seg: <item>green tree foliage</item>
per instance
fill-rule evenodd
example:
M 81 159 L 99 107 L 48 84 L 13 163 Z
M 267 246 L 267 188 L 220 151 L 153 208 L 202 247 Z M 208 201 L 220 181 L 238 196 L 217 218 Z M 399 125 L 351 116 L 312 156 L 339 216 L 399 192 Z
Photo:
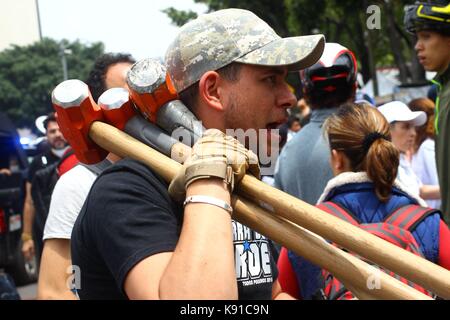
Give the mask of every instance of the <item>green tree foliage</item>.
M 38 116 L 46 114 L 52 110 L 51 99 L 51 92 L 63 79 L 63 73 L 61 59 L 61 45 L 67 49 L 71 50 L 71 53 L 66 55 L 69 79 L 73 78 L 85 80 L 96 58 L 104 52 L 104 46 L 101 42 L 85 45 L 77 41 L 71 43 L 64 40 L 60 43 L 50 39 L 43 40 L 27 46 L 15 46 L 0 52 L 0 110 L 6 112 L 17 126 L 23 126 L 34 127 L 34 121 Z
M 182 11 L 175 9 L 172 7 L 162 10 L 163 12 L 167 14 L 168 17 L 172 20 L 174 24 L 180 26 L 193 19 L 197 18 L 197 14 L 195 12 L 191 11 Z
M 277 1 L 269 0 L 194 0 L 195 2 L 207 4 L 209 11 L 233 7 L 251 10 L 273 27 L 278 34 L 284 37 L 317 33 L 324 33 L 328 42 L 338 42 L 355 52 L 359 65 L 359 69 L 365 81 L 373 78 L 375 67 L 397 67 L 400 72 L 400 79 L 403 83 L 424 81 L 424 69 L 419 65 L 414 53 L 413 46 L 414 41 L 403 29 L 403 6 L 412 3 L 412 0 L 290 0 Z M 367 11 L 370 5 L 376 5 L 380 10 L 380 28 L 371 29 L 367 28 L 367 22 L 373 13 Z M 182 12 L 170 7 L 170 16 L 177 25 L 183 25 L 188 19 L 176 18 L 187 16 Z

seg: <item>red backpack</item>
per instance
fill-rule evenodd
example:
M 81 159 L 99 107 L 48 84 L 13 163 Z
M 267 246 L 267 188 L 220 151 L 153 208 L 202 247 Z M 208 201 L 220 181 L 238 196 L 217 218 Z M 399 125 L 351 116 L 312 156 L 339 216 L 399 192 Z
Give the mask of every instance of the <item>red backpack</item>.
M 412 230 L 427 217 L 435 213 L 440 213 L 440 211 L 435 209 L 422 207 L 417 205 L 407 205 L 399 208 L 387 216 L 382 222 L 374 223 L 363 223 L 353 214 L 345 208 L 334 202 L 328 201 L 316 206 L 324 211 L 361 228 L 366 231 L 419 256 L 425 258 L 416 240 L 412 234 Z M 345 300 L 355 298 L 353 294 L 343 286 L 344 285 L 328 271 L 322 269 L 322 274 L 324 282 L 322 296 L 328 300 Z M 432 293 L 400 276 L 392 272 L 376 266 L 376 267 L 406 284 L 425 294 L 432 296 Z M 366 259 L 362 259 L 369 263 Z

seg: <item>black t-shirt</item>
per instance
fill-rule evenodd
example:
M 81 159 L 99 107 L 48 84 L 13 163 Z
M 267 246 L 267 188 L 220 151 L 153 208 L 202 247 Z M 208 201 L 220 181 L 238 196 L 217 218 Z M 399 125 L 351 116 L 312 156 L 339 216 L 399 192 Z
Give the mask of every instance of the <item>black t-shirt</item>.
M 95 182 L 73 228 L 71 243 L 73 264 L 79 268 L 81 284 L 77 291 L 80 299 L 127 299 L 123 288 L 124 280 L 129 271 L 140 261 L 154 254 L 174 251 L 180 234 L 183 216 L 183 209 L 172 201 L 167 191 L 168 185 L 144 165 L 134 160 L 126 159 L 118 162 L 103 172 Z M 276 265 L 270 253 L 268 240 L 238 223 L 233 221 L 233 228 L 235 239 L 236 272 L 238 279 L 239 295 L 240 299 L 271 299 L 272 283 L 276 277 Z
M 59 161 L 60 158 L 55 155 L 51 150 L 49 150 L 45 152 L 34 157 L 29 167 L 28 175 L 27 180 L 28 182 L 32 183 L 34 176 L 37 171 L 46 167 L 58 161 Z

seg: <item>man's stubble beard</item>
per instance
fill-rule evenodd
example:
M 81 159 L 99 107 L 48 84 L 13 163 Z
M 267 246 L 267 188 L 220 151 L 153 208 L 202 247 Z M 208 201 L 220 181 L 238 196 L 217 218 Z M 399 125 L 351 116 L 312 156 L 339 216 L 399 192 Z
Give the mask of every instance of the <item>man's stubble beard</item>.
M 246 127 L 244 128 L 239 124 L 246 119 L 248 119 L 248 115 L 244 112 L 245 108 L 243 106 L 240 110 L 239 107 L 240 103 L 233 92 L 231 95 L 230 103 L 226 106 L 226 110 L 224 115 L 225 123 L 225 129 L 228 129 L 228 131 L 233 130 L 241 129 L 245 131 L 249 129 L 254 129 Z M 238 141 L 242 144 L 248 149 L 249 147 L 249 141 Z M 233 136 L 233 138 L 238 138 L 237 136 Z
M 60 150 L 63 149 L 67 147 L 68 143 L 64 141 L 58 139 L 58 141 L 54 141 L 51 145 L 51 149 L 52 148 L 56 150 Z

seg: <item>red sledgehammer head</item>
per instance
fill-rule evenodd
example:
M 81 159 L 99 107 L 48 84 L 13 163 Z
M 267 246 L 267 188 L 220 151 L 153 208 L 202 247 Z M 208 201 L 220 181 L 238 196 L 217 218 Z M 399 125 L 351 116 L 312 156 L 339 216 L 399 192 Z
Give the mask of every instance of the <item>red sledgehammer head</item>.
M 77 157 L 81 162 L 88 164 L 93 164 L 101 161 L 107 156 L 107 151 L 97 146 L 89 137 L 89 131 L 91 124 L 95 121 L 103 121 L 102 109 L 94 102 L 87 85 L 79 80 L 66 80 L 58 85 L 52 92 L 52 103 L 57 115 L 57 121 L 61 131 L 74 150 Z
M 134 64 L 129 71 L 127 77 L 127 82 L 130 89 L 130 94 L 131 98 L 137 107 L 141 112 L 145 118 L 149 119 L 152 123 L 156 123 L 156 116 L 158 109 L 168 102 L 179 98 L 174 87 L 168 75 L 164 66 L 159 62 L 151 58 L 147 58 L 139 61 Z
M 104 118 L 108 124 L 112 125 L 120 130 L 124 131 L 126 125 L 129 120 L 137 114 L 129 97 L 129 91 L 123 88 L 111 88 L 106 91 L 99 97 L 98 102 L 99 107 L 102 109 Z

